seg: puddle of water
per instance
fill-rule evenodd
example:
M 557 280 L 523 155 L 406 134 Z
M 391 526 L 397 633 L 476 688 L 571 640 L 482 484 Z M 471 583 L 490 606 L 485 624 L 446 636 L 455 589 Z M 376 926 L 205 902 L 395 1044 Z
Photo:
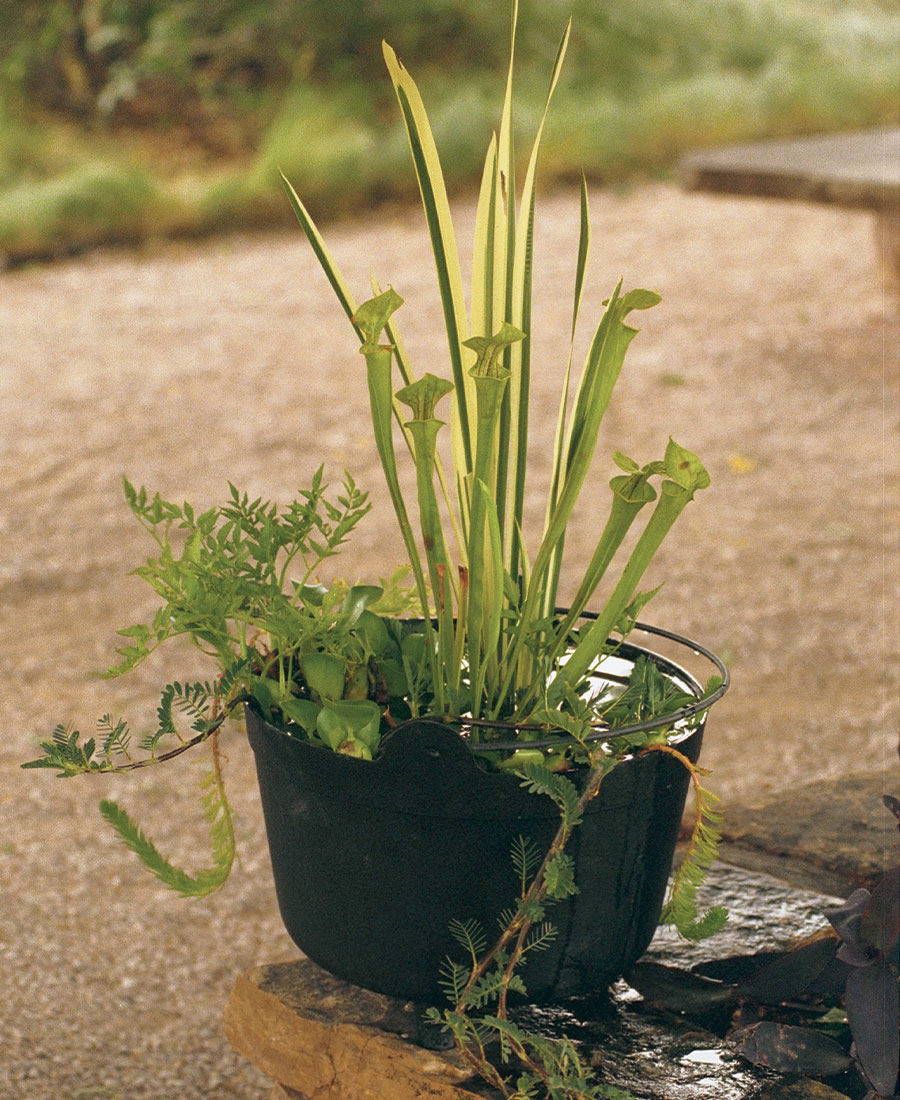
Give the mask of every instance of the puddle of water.
M 683 1062 L 702 1065 L 720 1066 L 725 1064 L 728 1059 L 727 1052 L 719 1049 L 713 1049 L 709 1050 L 695 1050 L 681 1058 Z

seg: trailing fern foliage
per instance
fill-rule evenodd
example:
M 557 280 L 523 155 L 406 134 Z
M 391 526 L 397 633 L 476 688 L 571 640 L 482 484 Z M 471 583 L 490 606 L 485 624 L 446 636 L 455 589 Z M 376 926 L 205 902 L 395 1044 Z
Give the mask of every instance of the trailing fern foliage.
M 561 774 L 552 772 L 544 765 L 533 763 L 526 763 L 521 770 L 523 787 L 531 793 L 545 795 L 551 799 L 560 811 L 563 827 L 569 830 L 581 823 L 582 813 L 578 791 L 573 782 Z
M 669 892 L 659 923 L 674 925 L 680 934 L 687 939 L 697 941 L 707 938 L 723 928 L 728 918 L 727 910 L 720 906 L 713 906 L 702 916 L 698 916 L 696 900 L 698 889 L 705 879 L 707 871 L 717 857 L 721 833 L 717 830 L 723 816 L 717 808 L 719 797 L 702 786 L 701 778 L 708 773 L 669 745 L 651 745 L 646 751 L 660 751 L 670 754 L 680 761 L 690 774 L 695 796 L 693 825 L 689 841 L 681 862 L 673 876 Z
M 80 731 L 59 723 L 52 732 L 51 740 L 39 743 L 43 756 L 22 764 L 22 768 L 47 768 L 56 769 L 58 777 L 66 777 L 82 773 L 101 770 L 100 766 L 94 759 L 96 743 L 93 738 L 82 743 Z
M 454 938 L 466 952 L 470 959 L 472 967 L 477 964 L 478 959 L 487 947 L 487 937 L 484 929 L 478 921 L 474 920 L 461 921 L 455 919 L 450 922 L 449 929 L 451 934 Z
M 209 868 L 192 875 L 173 865 L 158 849 L 122 807 L 110 800 L 100 801 L 100 812 L 126 846 L 134 852 L 149 871 L 175 892 L 185 897 L 202 897 L 220 888 L 228 878 L 235 857 L 235 844 L 232 811 L 226 797 L 220 773 L 216 769 L 203 780 L 202 807 L 208 825 L 212 862 Z
M 719 815 L 716 797 L 701 784 L 703 771 L 666 740 L 671 726 L 617 739 L 613 727 L 607 746 L 580 740 L 581 754 L 589 770 L 581 792 L 568 777 L 528 758 L 517 772 L 525 790 L 550 797 L 560 812 L 560 826 L 546 854 L 523 836 L 512 844 L 511 859 L 521 886 L 518 903 L 501 914 L 499 939 L 486 951 L 484 931 L 476 922 L 455 922 L 450 930 L 468 957 L 465 965 L 448 958 L 441 970 L 441 984 L 453 1008 L 431 1009 L 428 1016 L 450 1031 L 463 1058 L 507 1100 L 632 1100 L 628 1093 L 596 1081 L 592 1068 L 583 1063 L 576 1045 L 567 1039 L 554 1040 L 526 1031 L 509 1018 L 508 1001 L 512 994 L 528 995 L 518 968 L 528 953 L 546 948 L 555 939 L 556 929 L 544 918 L 551 905 L 577 891 L 572 860 L 565 849 L 589 802 L 598 794 L 603 780 L 627 754 L 661 752 L 671 755 L 689 772 L 696 794 L 694 827 L 683 861 L 674 876 L 662 917 L 663 923 L 674 923 L 681 934 L 690 939 L 703 939 L 723 927 L 728 914 L 719 906 L 699 917 L 696 904 L 696 892 L 717 852 Z M 637 661 L 628 680 L 603 710 L 621 726 L 662 713 L 673 713 L 694 699 L 663 676 L 651 662 Z
M 513 843 L 510 853 L 516 875 L 519 880 L 521 895 L 525 894 L 528 884 L 536 872 L 542 861 L 542 853 L 536 844 L 529 838 L 520 835 Z
M 184 896 L 202 896 L 224 883 L 234 860 L 234 833 L 218 760 L 218 732 L 235 709 L 251 700 L 271 720 L 306 722 L 311 739 L 322 741 L 317 731 L 328 730 L 334 750 L 370 756 L 380 734 L 381 710 L 370 697 L 387 689 L 369 673 L 374 654 L 393 656 L 399 646 L 370 608 L 384 596 L 391 611 L 404 610 L 408 603 L 400 570 L 381 586 L 318 583 L 312 575 L 320 564 L 334 555 L 369 509 L 367 497 L 346 474 L 340 493 L 329 497 L 321 468 L 285 509 L 249 496 L 231 485 L 226 503 L 199 513 L 189 502 L 178 504 L 124 481 L 126 502 L 156 544 L 157 553 L 135 571 L 156 593 L 160 604 L 150 620 L 120 630 L 119 660 L 106 674 L 114 677 L 131 671 L 172 638 L 186 635 L 219 669 L 214 679 L 167 683 L 161 693 L 155 730 L 135 736 L 126 720 L 106 714 L 98 720 L 96 736 L 84 737 L 77 728 L 60 724 L 40 747 L 42 755 L 22 767 L 55 769 L 59 776 L 128 771 L 161 763 L 207 742 L 212 748 L 213 772 L 202 791 L 202 808 L 210 831 L 211 867 L 193 876 L 172 865 L 123 808 L 111 801 L 101 803 L 101 814 L 156 877 Z M 303 667 L 318 660 L 319 675 L 303 676 Z

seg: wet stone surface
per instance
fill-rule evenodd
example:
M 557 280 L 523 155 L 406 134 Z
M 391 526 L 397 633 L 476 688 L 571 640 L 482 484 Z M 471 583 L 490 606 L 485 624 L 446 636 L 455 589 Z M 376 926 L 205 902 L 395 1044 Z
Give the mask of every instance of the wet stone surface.
M 795 887 L 769 874 L 743 869 L 720 861 L 710 869 L 706 881 L 698 892 L 698 908 L 722 905 L 728 910 L 728 922 L 722 931 L 707 940 L 694 944 L 685 943 L 671 928 L 659 928 L 644 959 L 673 966 L 690 967 L 708 960 L 766 950 L 782 950 L 827 926 L 822 910 L 842 900 L 844 896 Z
M 853 1072 L 819 1080 L 807 1077 L 781 1074 L 752 1065 L 737 1055 L 723 1037 L 731 1012 L 711 1012 L 706 1017 L 710 1026 L 705 1028 L 692 1016 L 682 1016 L 651 1004 L 633 988 L 621 982 L 608 1003 L 578 1005 L 571 1008 L 531 1008 L 517 1016 L 520 1022 L 529 1024 L 549 1036 L 565 1034 L 583 1044 L 600 1079 L 642 1100 L 798 1100 L 817 1097 L 834 1100 L 840 1097 L 861 1098 L 865 1092 Z M 645 990 L 652 998 L 653 990 Z
M 564 1007 L 532 1007 L 519 1013 L 518 1018 L 548 1035 L 566 1034 L 584 1044 L 601 1079 L 643 1100 L 834 1100 L 840 1097 L 860 1098 L 866 1093 L 854 1071 L 821 1080 L 777 1073 L 751 1065 L 734 1052 L 726 1038 L 739 1004 L 732 988 L 692 974 L 692 968 L 737 955 L 782 950 L 828 926 L 821 912 L 839 899 L 793 887 L 770 876 L 720 864 L 711 871 L 699 899 L 704 906 L 723 905 L 729 910 L 729 922 L 721 933 L 698 944 L 688 944 L 668 929 L 662 929 L 628 981 L 617 982 L 609 999 L 573 1002 Z
M 575 1000 L 559 1006 L 531 1006 L 515 1010 L 517 1022 L 550 1038 L 565 1034 L 579 1046 L 612 1097 L 663 1100 L 863 1100 L 867 1090 L 849 1058 L 846 1025 L 837 1020 L 831 1029 L 842 1045 L 826 1034 L 800 1044 L 796 1073 L 777 1073 L 740 1057 L 736 1031 L 773 1014 L 740 997 L 736 986 L 759 966 L 759 956 L 774 956 L 829 928 L 823 912 L 843 899 L 794 887 L 768 875 L 718 863 L 697 898 L 701 906 L 725 905 L 730 919 L 723 932 L 699 944 L 690 944 L 664 928 L 630 975 L 605 995 Z M 424 1096 L 460 1100 L 496 1096 L 469 1073 L 438 1029 L 418 1026 L 418 1008 L 341 983 L 306 960 L 258 968 L 240 977 L 226 1012 L 226 1031 L 234 1046 L 271 1077 L 306 1100 L 352 1100 L 369 1096 L 367 1071 L 377 1064 L 380 1081 L 390 1080 L 392 1100 L 416 1100 Z M 803 1006 L 776 1009 L 777 1029 L 806 1025 L 823 1012 L 825 1001 L 814 999 Z M 327 1067 L 318 1067 L 325 1044 Z

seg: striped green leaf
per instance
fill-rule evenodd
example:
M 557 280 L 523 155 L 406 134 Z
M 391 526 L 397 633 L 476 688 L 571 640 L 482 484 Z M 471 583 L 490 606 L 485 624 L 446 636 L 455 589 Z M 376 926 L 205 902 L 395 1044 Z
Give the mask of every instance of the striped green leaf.
M 385 60 L 400 106 L 408 138 L 431 242 L 444 315 L 453 380 L 457 390 L 456 410 L 459 418 L 452 426 L 455 450 L 462 452 L 457 460 L 468 470 L 472 468 L 472 458 L 469 419 L 469 395 L 471 391 L 465 368 L 472 360 L 464 353 L 463 342 L 469 335 L 459 257 L 442 168 L 426 110 L 417 86 L 390 46 L 385 42 L 383 49 Z

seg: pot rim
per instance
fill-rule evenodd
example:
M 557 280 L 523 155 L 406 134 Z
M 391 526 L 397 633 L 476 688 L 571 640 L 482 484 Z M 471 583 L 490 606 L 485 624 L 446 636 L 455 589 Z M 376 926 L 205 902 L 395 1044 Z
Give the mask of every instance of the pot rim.
M 673 726 L 707 710 L 725 694 L 731 683 L 729 670 L 720 657 L 700 643 L 672 631 L 641 622 L 635 622 L 633 629 L 649 635 L 659 637 L 675 643 L 710 662 L 716 669 L 723 683 L 706 695 L 697 679 L 682 666 L 662 655 L 626 640 L 616 643 L 621 655 L 631 660 L 643 655 L 652 659 L 662 671 L 681 680 L 697 698 L 695 702 L 664 715 L 612 729 L 606 723 L 597 723 L 584 740 L 591 743 L 604 740 L 614 740 L 666 726 Z M 556 735 L 527 741 L 491 741 L 468 746 L 479 751 L 513 751 L 524 748 L 539 749 L 579 744 L 574 737 L 566 735 Z M 542 729 L 542 725 L 525 723 L 508 723 L 497 721 L 477 721 L 463 717 L 449 719 L 439 716 L 428 716 L 432 720 L 463 728 L 481 725 L 517 730 Z M 583 611 L 580 618 L 594 620 L 600 616 L 597 612 Z

